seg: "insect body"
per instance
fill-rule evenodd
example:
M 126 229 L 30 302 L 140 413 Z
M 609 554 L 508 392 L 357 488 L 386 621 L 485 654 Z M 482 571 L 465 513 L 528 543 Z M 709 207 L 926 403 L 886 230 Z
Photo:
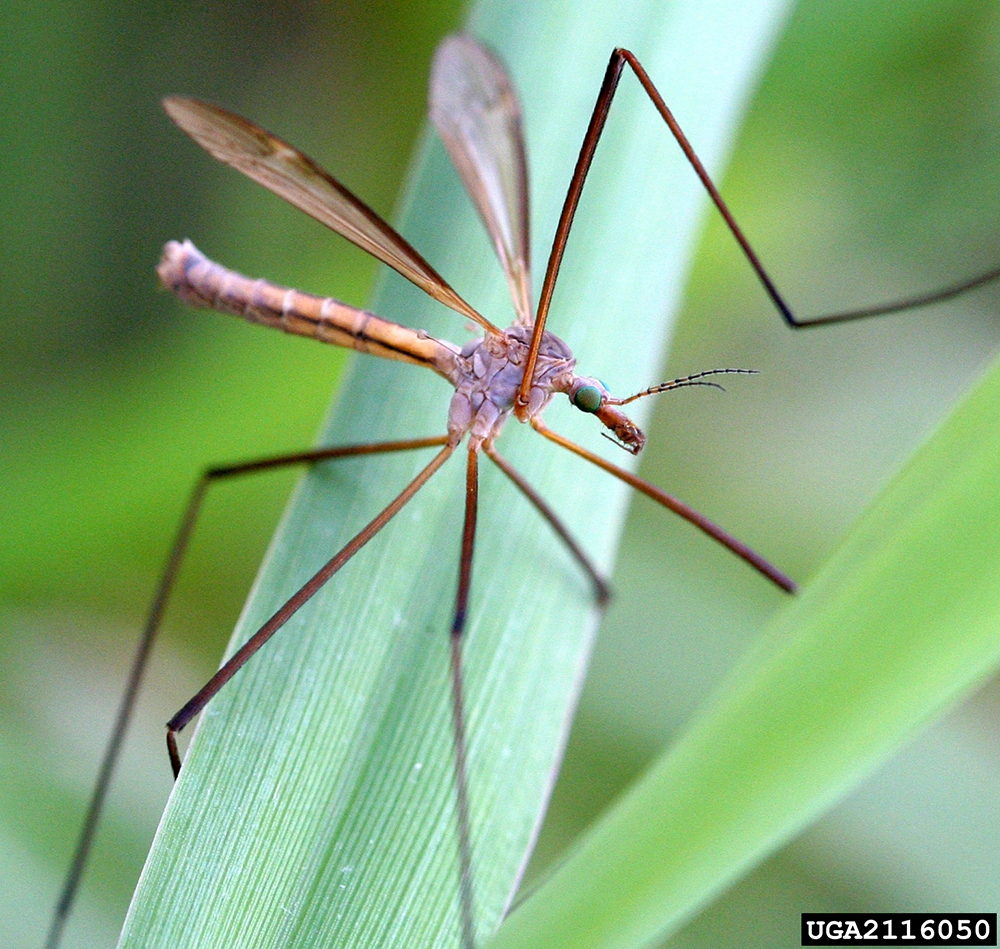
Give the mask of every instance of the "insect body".
M 531 329 L 518 323 L 504 331 L 490 331 L 460 349 L 453 345 L 332 300 L 246 278 L 207 259 L 190 241 L 168 243 L 157 272 L 163 284 L 188 303 L 233 313 L 255 322 L 382 357 L 427 366 L 449 381 L 456 389 L 448 415 L 449 440 L 456 445 L 467 433 L 477 449 L 484 441 L 492 445 L 514 408 L 531 345 Z M 524 415 L 528 421 L 538 418 L 556 393 L 565 393 L 579 409 L 595 414 L 625 449 L 636 455 L 644 445 L 645 435 L 616 407 L 622 400 L 613 399 L 599 380 L 574 375 L 575 360 L 567 344 L 551 333 L 544 332 Z

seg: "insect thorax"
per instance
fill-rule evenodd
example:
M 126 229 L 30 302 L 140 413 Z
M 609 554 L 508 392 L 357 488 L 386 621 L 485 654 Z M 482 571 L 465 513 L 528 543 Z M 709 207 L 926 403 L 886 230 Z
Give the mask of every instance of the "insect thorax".
M 488 333 L 467 343 L 459 355 L 460 369 L 449 411 L 449 433 L 456 441 L 468 432 L 474 440 L 489 441 L 497 436 L 511 412 L 523 377 L 532 333 L 531 327 L 515 325 L 498 335 Z M 534 371 L 534 382 L 529 392 L 527 418 L 534 417 L 542 411 L 555 393 L 566 391 L 574 377 L 575 360 L 567 344 L 547 331 L 543 336 Z

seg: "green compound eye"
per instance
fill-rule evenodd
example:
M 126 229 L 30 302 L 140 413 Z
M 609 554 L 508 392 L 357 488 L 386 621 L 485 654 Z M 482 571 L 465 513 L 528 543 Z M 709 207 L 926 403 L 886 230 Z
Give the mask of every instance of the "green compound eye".
M 583 411 L 591 413 L 598 411 L 603 401 L 603 396 L 600 390 L 596 386 L 590 385 L 584 385 L 577 390 L 573 397 L 573 401 L 575 406 Z

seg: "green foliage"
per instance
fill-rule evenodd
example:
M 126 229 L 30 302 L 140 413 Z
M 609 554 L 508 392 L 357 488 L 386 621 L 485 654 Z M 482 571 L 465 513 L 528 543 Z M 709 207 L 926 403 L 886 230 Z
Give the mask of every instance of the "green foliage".
M 226 264 L 363 304 L 373 268 L 307 219 L 212 163 L 172 130 L 155 103 L 166 92 L 197 94 L 237 108 L 304 148 L 387 214 L 423 111 L 427 63 L 436 38 L 458 23 L 456 5 L 383 2 L 354 5 L 246 5 L 14 6 L 3 39 L 3 114 L 15 118 L 1 158 L 4 250 L 1 266 L 9 328 L 3 363 L 0 663 L 0 876 L 8 883 L 0 912 L 0 944 L 37 947 L 53 903 L 142 612 L 186 489 L 202 465 L 306 445 L 342 362 L 328 349 L 180 307 L 153 289 L 152 268 L 164 239 L 189 236 Z M 992 264 L 997 240 L 997 6 L 988 0 L 869 0 L 864 4 L 809 0 L 800 4 L 761 87 L 723 189 L 782 288 L 808 313 L 936 286 Z M 623 390 L 716 365 L 761 369 L 723 396 L 686 392 L 661 400 L 642 472 L 733 530 L 802 580 L 815 571 L 860 512 L 977 373 L 998 337 L 992 295 L 877 325 L 793 336 L 781 328 L 730 242 L 712 218 L 668 371 L 625 366 L 610 383 Z M 998 792 L 995 699 L 985 690 L 675 934 L 671 946 L 790 945 L 789 924 L 802 909 L 996 906 Z M 780 599 L 734 563 L 639 499 L 630 518 L 606 618 L 537 857 L 536 874 L 674 737 L 755 638 Z M 290 480 L 224 488 L 213 501 L 173 607 L 67 946 L 112 945 L 169 785 L 161 725 L 211 672 Z M 574 310 L 610 312 L 614 324 L 586 364 L 601 374 L 627 343 L 618 333 L 650 310 L 620 308 L 622 254 L 617 248 L 594 272 L 563 276 L 553 320 L 561 332 Z M 644 131 L 598 156 L 613 177 L 623 153 L 642 152 L 670 190 L 685 176 L 643 102 Z M 717 73 L 716 26 L 705 21 L 696 63 L 663 91 L 702 148 L 690 96 Z M 560 71 L 528 106 L 532 152 L 545 148 L 548 94 L 569 85 L 593 99 L 603 63 L 583 76 Z M 536 254 L 546 246 L 569 169 L 535 175 Z M 481 271 L 462 283 L 444 248 L 450 231 L 419 245 L 474 303 L 495 265 L 484 250 Z M 591 506 L 605 498 L 606 481 L 573 467 Z M 626 37 L 614 21 L 593 41 L 601 59 Z M 591 231 L 618 214 L 617 198 L 595 205 Z M 486 552 L 480 552 L 476 589 L 490 597 Z M 537 555 L 563 556 L 542 530 Z M 413 642 L 437 644 L 434 618 Z M 542 478 L 554 462 L 549 451 L 529 471 Z M 578 129 L 559 146 L 571 162 Z M 498 479 L 483 490 L 506 504 Z M 651 246 L 645 268 L 663 265 Z
M 521 946 L 625 947 L 642 945 L 671 932 L 748 868 L 806 826 L 880 764 L 919 728 L 992 674 L 1000 661 L 1000 519 L 995 499 L 1000 489 L 1000 368 L 996 368 L 879 498 L 796 601 L 785 608 L 721 686 L 714 698 L 671 747 L 592 829 L 491 945 L 508 949 Z

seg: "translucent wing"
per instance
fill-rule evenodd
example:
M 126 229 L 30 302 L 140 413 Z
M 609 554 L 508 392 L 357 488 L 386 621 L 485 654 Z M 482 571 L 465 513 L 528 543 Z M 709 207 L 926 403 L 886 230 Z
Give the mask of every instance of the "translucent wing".
M 164 107 L 175 123 L 216 159 L 237 169 L 396 270 L 431 296 L 494 333 L 500 332 L 460 297 L 411 245 L 386 222 L 307 156 L 249 121 L 222 108 L 192 99 L 171 97 L 164 100 Z
M 430 115 L 449 153 L 492 238 L 509 283 L 519 324 L 532 324 L 529 242 L 529 211 L 527 170 L 519 104 L 507 73 L 496 57 L 466 34 L 456 34 L 439 44 L 432 67 L 429 101 Z

